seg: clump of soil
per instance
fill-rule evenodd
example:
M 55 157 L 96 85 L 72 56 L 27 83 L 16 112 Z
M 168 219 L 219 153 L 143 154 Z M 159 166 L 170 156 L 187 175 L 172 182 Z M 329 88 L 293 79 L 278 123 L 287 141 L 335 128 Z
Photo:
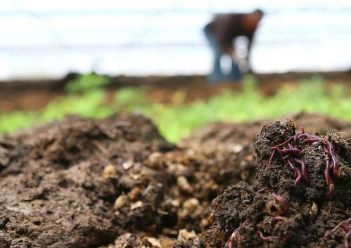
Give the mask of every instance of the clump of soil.
M 141 162 L 153 152 L 161 152 L 173 148 L 158 133 L 153 124 L 148 120 L 139 116 L 121 116 L 102 121 L 94 121 L 77 118 L 72 118 L 13 136 L 4 137 L 0 142 L 0 163 L 1 167 L 0 196 L 1 203 L 0 220 L 2 224 L 0 232 L 0 247 L 96 247 L 103 244 L 113 243 L 116 236 L 126 229 L 140 228 L 144 229 L 155 223 L 153 204 L 156 204 L 159 199 L 148 195 L 152 191 L 157 197 L 163 189 L 158 184 L 166 183 L 169 178 L 160 172 L 148 168 Z M 119 216 L 128 215 L 128 218 L 120 218 L 115 213 L 114 204 L 117 197 L 122 194 L 129 194 L 128 204 L 133 204 L 135 210 L 128 213 L 122 212 Z M 147 198 L 147 203 L 139 204 L 138 200 Z M 157 183 L 149 182 L 152 177 Z M 137 192 L 138 187 L 146 189 Z
M 349 145 L 334 131 L 327 132 L 326 138 L 333 146 L 331 153 L 335 155 L 338 166 L 338 174 L 330 174 L 335 186 L 335 191 L 330 200 L 328 198 L 329 188 L 326 182 L 325 170 L 328 157 L 324 148 L 326 145 L 323 140 L 312 142 L 306 139 L 296 139 L 291 147 L 287 142 L 280 148 L 285 149 L 295 149 L 303 152 L 272 156 L 272 147 L 277 147 L 291 137 L 296 137 L 297 133 L 292 122 L 277 122 L 264 126 L 254 145 L 258 163 L 256 178 L 256 183 L 252 185 L 241 183 L 231 186 L 213 202 L 213 222 L 203 239 L 203 245 L 207 247 L 315 247 L 343 247 L 344 237 L 346 233 L 339 228 L 332 233 L 328 239 L 324 238 L 326 231 L 331 230 L 350 217 L 351 212 L 349 208 L 351 201 L 351 153 Z M 296 184 L 296 174 L 287 161 L 293 161 L 294 157 L 301 160 L 305 163 L 308 180 L 300 180 Z M 297 169 L 303 171 L 302 167 L 295 163 Z

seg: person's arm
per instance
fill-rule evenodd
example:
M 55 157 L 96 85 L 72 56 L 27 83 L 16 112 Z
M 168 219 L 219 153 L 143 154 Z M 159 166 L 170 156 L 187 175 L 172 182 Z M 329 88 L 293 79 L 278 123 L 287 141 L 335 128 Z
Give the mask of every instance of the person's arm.
M 237 56 L 235 49 L 232 45 L 227 51 L 227 52 L 232 58 L 235 62 L 239 64 L 240 62 L 241 64 L 242 60 L 241 58 Z
M 248 68 L 250 72 L 252 71 L 251 68 L 251 58 L 250 60 L 251 55 L 251 51 L 253 40 L 253 34 L 249 36 L 248 37 L 248 45 L 247 50 L 248 48 L 247 53 L 247 62 Z

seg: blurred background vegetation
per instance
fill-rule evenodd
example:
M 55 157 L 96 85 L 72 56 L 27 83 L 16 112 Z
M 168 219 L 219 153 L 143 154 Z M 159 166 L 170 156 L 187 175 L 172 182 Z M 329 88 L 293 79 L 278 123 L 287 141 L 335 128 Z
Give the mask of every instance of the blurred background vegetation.
M 104 118 L 112 115 L 120 111 L 130 112 L 142 114 L 152 119 L 167 140 L 174 142 L 187 135 L 193 130 L 198 127 L 214 121 L 232 121 L 239 122 L 266 118 L 270 119 L 304 111 L 310 113 L 320 113 L 346 120 L 351 120 L 351 115 L 347 114 L 351 107 L 351 100 L 348 96 L 350 92 L 342 83 L 336 83 L 326 86 L 326 81 L 317 76 L 301 81 L 296 85 L 283 85 L 274 95 L 267 97 L 258 91 L 256 81 L 253 76 L 247 76 L 242 80 L 243 87 L 240 91 L 225 90 L 209 99 L 186 103 L 186 93 L 181 90 L 175 91 L 173 104 L 164 104 L 153 101 L 146 97 L 148 90 L 147 86 L 129 87 L 121 88 L 115 92 L 112 101 L 107 102 L 107 91 L 104 87 L 110 83 L 109 78 L 93 73 L 82 75 L 68 83 L 65 88 L 66 94 L 53 100 L 44 109 L 33 111 L 15 111 L 8 113 L 0 113 L 0 134 L 10 133 L 22 128 L 30 127 L 34 125 L 64 118 L 66 115 L 77 114 L 90 118 Z

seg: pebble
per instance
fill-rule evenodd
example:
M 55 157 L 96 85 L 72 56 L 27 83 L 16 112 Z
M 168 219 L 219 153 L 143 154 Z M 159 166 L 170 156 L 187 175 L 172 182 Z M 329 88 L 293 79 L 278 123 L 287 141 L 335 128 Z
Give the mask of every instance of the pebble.
M 118 237 L 115 241 L 115 248 L 130 248 L 134 242 L 135 237 L 130 233 L 126 233 Z
M 148 159 L 152 162 L 156 162 L 163 156 L 162 153 L 158 152 L 153 152 L 149 157 Z
M 162 247 L 159 241 L 160 240 L 158 240 L 155 238 L 150 237 L 146 239 L 148 240 L 147 241 L 154 247 L 160 248 Z
M 181 229 L 179 232 L 178 236 L 178 240 L 181 241 L 185 241 L 185 242 L 191 239 L 195 239 L 197 236 L 195 232 L 196 231 L 192 231 L 190 232 L 185 229 Z
M 133 161 L 127 161 L 123 163 L 122 166 L 124 170 L 127 170 L 131 168 L 131 166 L 132 168 L 134 164 Z
M 104 179 L 112 178 L 116 177 L 117 174 L 116 171 L 115 167 L 112 165 L 108 165 L 104 168 L 103 173 L 102 175 Z
M 188 193 L 192 193 L 194 191 L 192 186 L 189 183 L 186 177 L 182 176 L 179 176 L 177 179 L 177 183 L 179 187 L 181 190 L 182 191 Z
M 243 146 L 242 146 L 238 144 L 235 145 L 234 144 L 232 148 L 235 153 L 238 153 L 242 151 L 243 150 Z
M 179 207 L 180 205 L 179 200 L 175 199 L 174 199 L 171 201 L 171 205 L 174 207 Z
M 176 240 L 173 240 L 169 238 L 165 238 L 165 239 L 160 240 L 161 247 L 173 247 L 170 245 L 173 245 L 175 241 Z
M 136 187 L 132 189 L 128 194 L 129 199 L 133 201 L 134 201 L 139 198 L 139 197 L 141 193 L 141 189 L 138 187 Z
M 313 201 L 310 212 L 309 213 L 312 219 L 315 219 L 317 217 L 318 213 L 318 205 L 314 202 Z
M 190 198 L 192 199 L 187 200 L 183 203 L 183 207 L 187 210 L 189 211 L 193 211 L 197 209 L 196 208 L 199 206 L 199 202 L 198 199 L 194 198 Z
M 143 202 L 142 201 L 138 201 L 136 202 L 131 204 L 131 210 L 133 210 L 139 208 L 143 206 Z
M 129 200 L 128 201 L 128 197 L 127 196 L 123 194 L 124 195 L 120 195 L 115 201 L 114 206 L 115 210 L 118 210 L 123 207 L 127 205 Z

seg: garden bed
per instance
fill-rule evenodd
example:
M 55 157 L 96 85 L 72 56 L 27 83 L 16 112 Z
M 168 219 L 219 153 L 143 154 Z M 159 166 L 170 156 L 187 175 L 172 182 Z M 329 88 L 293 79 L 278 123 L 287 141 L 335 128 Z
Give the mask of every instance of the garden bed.
M 117 77 L 112 77 L 108 88 L 109 96 L 107 100 L 111 102 L 115 91 L 126 86 L 146 86 L 149 88 L 148 93 L 148 97 L 150 101 L 168 104 L 178 103 L 177 92 L 182 91 L 185 95 L 185 102 L 191 102 L 203 99 L 208 99 L 218 94 L 224 89 L 236 91 L 241 89 L 240 83 L 227 83 L 215 86 L 208 85 L 204 76 L 177 76 L 167 77 L 163 76 L 135 77 L 119 76 Z M 72 73 L 59 80 L 16 81 L 0 82 L 0 112 L 10 112 L 16 110 L 36 110 L 44 108 L 50 102 L 66 94 L 65 89 L 65 85 L 75 79 L 79 75 Z M 300 81 L 317 75 L 323 78 L 329 83 L 342 83 L 349 87 L 351 80 L 351 72 L 295 72 L 278 74 L 253 74 L 258 82 L 258 90 L 265 95 L 271 95 L 275 93 L 284 85 L 289 85 L 294 86 Z

